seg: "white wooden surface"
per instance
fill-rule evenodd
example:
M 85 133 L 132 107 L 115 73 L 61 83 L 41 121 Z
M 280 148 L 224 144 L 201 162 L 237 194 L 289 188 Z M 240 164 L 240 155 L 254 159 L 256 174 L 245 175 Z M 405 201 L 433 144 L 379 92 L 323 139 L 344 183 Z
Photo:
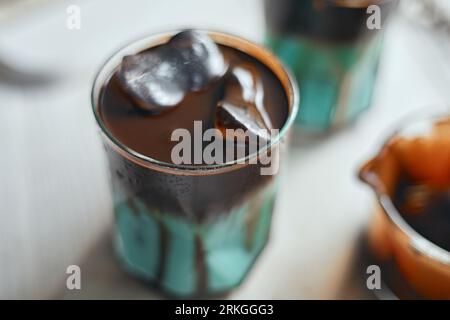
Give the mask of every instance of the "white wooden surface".
M 264 32 L 264 22 L 260 0 L 209 1 L 205 0 L 179 1 L 175 0 L 145 1 L 72 0 L 68 1 L 42 2 L 41 6 L 27 12 L 16 12 L 0 21 L 0 60 L 21 69 L 27 79 L 38 79 L 25 83 L 4 81 L 0 72 L 0 298 L 157 298 L 155 294 L 120 271 L 110 250 L 108 233 L 111 225 L 111 206 L 104 158 L 90 108 L 89 93 L 92 80 L 100 64 L 116 49 L 134 38 L 161 30 L 183 27 L 202 27 L 232 32 L 259 42 Z M 402 16 L 394 20 L 388 32 L 373 107 L 352 126 L 313 144 L 298 144 L 292 148 L 275 216 L 270 244 L 246 282 L 230 298 L 269 298 L 307 299 L 314 298 L 363 298 L 351 273 L 355 243 L 368 219 L 372 205 L 371 191 L 356 180 L 356 172 L 359 165 L 375 153 L 391 126 L 410 111 L 429 105 L 450 102 L 450 43 L 448 34 L 436 34 L 416 26 Z M 82 291 L 70 292 L 65 289 L 66 267 L 71 264 L 82 265 Z M 66 9 L 69 4 L 78 4 L 81 8 L 81 30 L 71 31 L 66 28 Z

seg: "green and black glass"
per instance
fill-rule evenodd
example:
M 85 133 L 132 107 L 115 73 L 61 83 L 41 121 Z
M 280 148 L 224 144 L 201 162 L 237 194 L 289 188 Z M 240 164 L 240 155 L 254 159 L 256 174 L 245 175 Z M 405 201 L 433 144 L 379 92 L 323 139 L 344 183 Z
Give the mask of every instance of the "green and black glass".
M 296 125 L 314 132 L 321 132 L 340 127 L 354 120 L 359 114 L 370 106 L 383 42 L 383 31 L 388 13 L 396 4 L 395 0 L 381 1 L 357 0 L 349 1 L 327 0 L 266 0 L 266 16 L 268 27 L 266 43 L 291 69 L 297 78 L 301 89 L 302 107 L 296 119 Z
M 244 280 L 267 243 L 278 186 L 278 167 L 287 146 L 286 140 L 297 113 L 297 86 L 276 57 L 264 48 L 237 37 L 221 33 L 186 30 L 150 36 L 136 41 L 117 52 L 103 66 L 94 83 L 92 94 L 93 112 L 101 131 L 109 166 L 115 215 L 114 236 L 116 252 L 124 269 L 170 296 L 181 297 L 207 297 L 225 294 L 235 288 Z M 174 162 L 172 133 L 181 130 L 189 135 L 188 148 L 182 152 L 202 156 L 209 144 L 201 140 L 197 151 L 194 137 L 203 137 L 202 128 L 196 130 L 196 123 L 214 124 L 217 133 L 238 126 L 243 133 L 239 143 L 233 139 L 230 147 L 219 146 L 215 152 L 232 149 L 232 157 L 222 162 L 207 162 L 203 160 L 193 164 Z M 265 146 L 261 144 L 253 151 L 234 157 L 235 149 L 249 147 L 250 140 L 246 140 L 243 128 L 258 128 L 261 115 L 266 115 L 278 130 Z M 136 101 L 142 92 L 172 100 L 181 91 L 185 96 L 172 105 L 170 111 L 150 112 L 143 109 L 142 103 L 155 109 L 162 106 L 151 99 Z M 224 58 L 227 68 L 224 74 L 212 77 L 201 90 L 185 89 L 184 85 L 197 85 L 215 70 L 205 62 L 211 62 L 212 56 L 217 62 Z M 129 75 L 135 71 L 133 92 L 124 85 L 123 75 Z M 221 108 L 225 105 L 234 112 L 229 118 Z M 215 135 L 210 139 L 225 144 L 223 136 Z M 196 66 L 192 74 L 185 68 Z M 275 170 L 266 175 L 266 168 Z M 264 161 L 269 153 L 271 162 Z M 142 81 L 142 86 L 136 87 L 136 82 Z

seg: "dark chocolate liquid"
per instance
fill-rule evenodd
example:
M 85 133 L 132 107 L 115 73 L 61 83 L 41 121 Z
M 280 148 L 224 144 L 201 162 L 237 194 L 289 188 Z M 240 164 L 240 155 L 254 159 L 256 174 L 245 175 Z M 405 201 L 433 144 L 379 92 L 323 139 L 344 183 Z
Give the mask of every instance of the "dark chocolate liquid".
M 433 243 L 450 252 L 450 190 L 434 190 L 426 185 L 414 183 L 409 177 L 403 177 L 397 187 L 394 203 L 404 219 L 414 230 Z
M 178 142 L 171 140 L 171 135 L 174 130 L 180 128 L 187 129 L 194 137 L 194 121 L 202 121 L 203 130 L 214 128 L 214 118 L 216 111 L 216 105 L 223 94 L 223 83 L 219 80 L 212 83 L 203 90 L 196 92 L 189 92 L 186 96 L 175 108 L 156 115 L 142 112 L 123 91 L 117 78 L 113 75 L 105 85 L 100 96 L 99 107 L 99 113 L 105 125 L 115 138 L 129 148 L 141 154 L 160 161 L 171 162 L 171 151 Z M 288 102 L 282 85 L 272 71 L 256 59 L 238 50 L 220 45 L 220 50 L 228 64 L 249 64 L 255 68 L 263 86 L 264 98 L 264 107 L 272 123 L 273 129 L 281 129 L 286 121 L 288 112 Z

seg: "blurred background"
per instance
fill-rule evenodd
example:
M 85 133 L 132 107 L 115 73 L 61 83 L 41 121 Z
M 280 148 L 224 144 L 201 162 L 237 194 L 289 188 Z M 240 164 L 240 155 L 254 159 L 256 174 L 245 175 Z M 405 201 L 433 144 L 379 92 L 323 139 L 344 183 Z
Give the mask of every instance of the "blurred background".
M 137 38 L 160 31 L 190 27 L 218 30 L 236 34 L 260 43 L 264 40 L 266 29 L 263 0 L 219 1 L 197 0 L 137 0 L 117 1 L 95 0 L 0 0 L 0 298 L 160 298 L 154 293 L 119 270 L 112 252 L 109 235 L 112 222 L 112 208 L 105 159 L 91 110 L 90 91 L 94 76 L 104 61 L 117 49 Z M 449 2 L 445 0 L 410 0 L 401 5 L 386 28 L 385 42 L 371 107 L 356 122 L 333 134 L 303 143 L 301 137 L 293 141 L 274 217 L 271 241 L 249 277 L 230 297 L 238 299 L 304 299 L 365 298 L 370 296 L 360 288 L 355 250 L 370 216 L 373 205 L 373 194 L 356 177 L 361 164 L 376 153 L 394 125 L 407 114 L 427 106 L 448 104 L 450 100 L 450 15 Z M 73 264 L 80 265 L 82 272 L 82 291 L 66 290 L 66 268 Z M 80 7 L 80 28 L 70 28 L 67 24 L 71 4 Z

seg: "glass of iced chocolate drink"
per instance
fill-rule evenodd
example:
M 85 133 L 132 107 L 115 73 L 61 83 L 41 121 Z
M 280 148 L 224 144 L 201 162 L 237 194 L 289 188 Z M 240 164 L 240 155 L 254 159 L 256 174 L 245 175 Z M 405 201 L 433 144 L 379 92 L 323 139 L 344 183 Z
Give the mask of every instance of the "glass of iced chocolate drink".
M 263 48 L 237 37 L 221 33 L 192 30 L 155 35 L 134 42 L 112 56 L 101 69 L 94 83 L 92 94 L 93 111 L 101 131 L 108 158 L 112 184 L 115 213 L 115 242 L 116 250 L 125 269 L 152 284 L 165 293 L 177 297 L 202 297 L 224 294 L 240 284 L 264 248 L 268 238 L 277 189 L 278 170 L 288 133 L 297 112 L 298 96 L 295 83 L 277 59 Z

